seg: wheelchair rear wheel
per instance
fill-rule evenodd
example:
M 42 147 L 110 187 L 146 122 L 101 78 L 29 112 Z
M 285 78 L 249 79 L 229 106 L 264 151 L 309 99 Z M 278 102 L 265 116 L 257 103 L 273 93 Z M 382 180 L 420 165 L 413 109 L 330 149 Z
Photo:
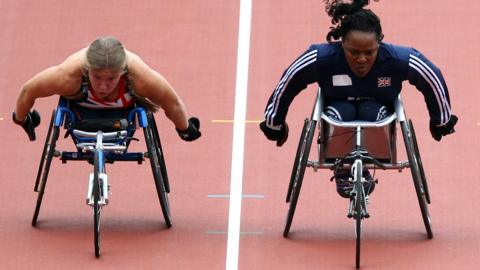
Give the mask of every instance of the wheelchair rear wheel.
M 433 238 L 433 233 L 431 223 L 431 219 L 429 214 L 427 202 L 425 189 L 423 183 L 419 166 L 418 158 L 416 154 L 413 139 L 412 131 L 407 121 L 401 122 L 401 127 L 402 131 L 407 154 L 411 172 L 419 204 L 423 220 L 427 233 L 429 239 Z
M 413 146 L 415 150 L 415 154 L 418 162 L 421 179 L 425 193 L 425 197 L 428 204 L 430 204 L 431 203 L 428 186 L 427 181 L 424 170 L 423 165 L 421 158 L 420 153 L 418 146 L 414 129 L 413 124 L 411 119 L 409 119 L 409 124 L 412 137 L 412 140 Z
M 153 137 L 153 133 L 152 126 L 150 125 L 144 128 L 145 141 L 147 145 L 148 155 L 150 162 L 157 192 L 159 199 L 162 211 L 165 221 L 167 228 L 169 228 L 172 226 L 172 222 L 171 217 L 169 205 L 168 195 L 160 169 L 160 163 L 158 157 L 159 156 L 158 149 L 155 145 Z
M 291 195 L 293 186 L 296 178 L 297 170 L 298 165 L 301 158 L 301 153 L 303 144 L 302 143 L 304 139 L 305 133 L 306 132 L 309 121 L 309 119 L 305 119 L 301 134 L 299 143 L 297 149 L 293 167 L 292 170 L 291 176 L 287 193 L 286 200 L 287 203 L 290 202 Z
M 48 149 L 51 134 L 55 116 L 55 110 L 53 110 L 51 120 L 48 129 L 47 135 L 45 141 L 43 150 L 41 156 L 40 163 L 37 174 L 34 189 L 35 192 L 38 192 L 38 187 L 43 172 L 46 156 Z
M 44 157 L 42 155 L 42 161 L 45 157 L 45 164 L 40 164 L 44 167 L 41 173 L 42 176 L 38 192 L 37 202 L 32 220 L 32 226 L 36 226 L 41 205 L 43 198 L 44 193 L 49 172 L 52 160 L 55 153 L 56 142 L 59 136 L 59 127 L 51 125 L 53 132 L 51 135 L 49 144 L 45 146 L 47 150 Z
M 308 159 L 316 125 L 316 121 L 306 119 L 304 126 L 304 130 L 302 131 L 302 135 L 299 148 L 301 150 L 297 154 L 296 161 L 298 158 L 298 162 L 295 162 L 297 166 L 292 169 L 295 171 L 295 176 L 292 182 L 291 178 L 291 192 L 290 203 L 287 215 L 285 228 L 282 236 L 287 237 L 292 223 L 294 214 L 298 200 L 301 188 Z
M 100 181 L 99 175 L 100 175 L 99 153 L 96 150 L 94 158 L 94 170 L 93 189 L 92 191 L 94 199 L 93 206 L 94 230 L 94 244 L 95 256 L 98 258 L 100 255 L 100 225 L 101 207 L 99 203 L 101 199 L 100 192 L 101 192 Z
M 168 177 L 165 160 L 164 157 L 159 134 L 155 119 L 153 114 L 149 113 L 147 117 L 148 117 L 148 125 L 152 127 L 152 131 L 153 139 L 155 146 L 158 150 L 157 152 L 158 160 L 160 165 L 160 169 L 166 192 L 169 193 L 170 191 L 170 187 Z

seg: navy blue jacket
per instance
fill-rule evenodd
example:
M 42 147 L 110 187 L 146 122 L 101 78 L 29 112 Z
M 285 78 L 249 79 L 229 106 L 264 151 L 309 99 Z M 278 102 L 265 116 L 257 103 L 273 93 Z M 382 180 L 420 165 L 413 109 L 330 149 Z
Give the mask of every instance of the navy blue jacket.
M 407 80 L 423 94 L 429 113 L 431 122 L 435 125 L 444 125 L 450 120 L 451 110 L 448 90 L 440 70 L 418 51 L 413 48 L 403 47 L 385 43 L 380 43 L 376 60 L 368 74 L 361 78 L 354 75 L 348 65 L 340 42 L 328 44 L 317 44 L 313 45 L 287 68 L 283 74 L 280 81 L 269 99 L 265 112 L 267 126 L 273 129 L 279 129 L 285 120 L 288 109 L 295 96 L 309 84 L 317 82 L 327 100 L 349 100 L 361 98 L 373 98 L 387 105 L 393 103 L 401 90 L 403 81 Z

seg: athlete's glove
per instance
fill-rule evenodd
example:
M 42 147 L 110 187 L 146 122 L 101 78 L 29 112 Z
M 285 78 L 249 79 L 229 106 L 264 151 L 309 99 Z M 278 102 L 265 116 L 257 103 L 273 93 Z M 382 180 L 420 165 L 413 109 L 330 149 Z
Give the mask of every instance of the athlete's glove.
M 458 120 L 458 117 L 452 114 L 450 119 L 446 124 L 441 126 L 437 126 L 431 123 L 430 124 L 430 131 L 432 136 L 436 141 L 440 141 L 442 137 L 455 132 L 454 127 Z
M 288 129 L 288 124 L 285 122 L 279 130 L 272 129 L 270 128 L 266 125 L 266 121 L 264 121 L 260 123 L 260 128 L 265 135 L 269 140 L 276 141 L 276 145 L 280 147 L 281 146 L 285 143 L 288 138 L 289 128 Z
M 12 117 L 13 122 L 18 125 L 22 126 L 22 127 L 25 131 L 29 137 L 30 141 L 35 141 L 36 137 L 35 132 L 35 128 L 39 125 L 41 120 L 40 117 L 39 113 L 35 110 L 32 111 L 27 113 L 27 115 L 24 121 L 19 121 L 16 119 L 15 112 L 13 112 Z
M 188 121 L 188 126 L 186 130 L 180 130 L 176 129 L 178 134 L 180 138 L 186 141 L 193 141 L 197 139 L 201 136 L 201 132 L 199 130 L 200 126 L 200 122 L 198 118 L 195 117 L 191 117 Z

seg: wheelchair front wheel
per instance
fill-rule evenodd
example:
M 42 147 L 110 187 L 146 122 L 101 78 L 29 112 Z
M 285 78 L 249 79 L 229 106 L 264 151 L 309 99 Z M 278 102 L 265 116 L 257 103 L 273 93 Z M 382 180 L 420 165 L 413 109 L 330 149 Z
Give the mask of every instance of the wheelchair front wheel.
M 416 155 L 411 131 L 409 125 L 407 121 L 401 122 L 401 127 L 405 145 L 409 163 L 410 169 L 412 176 L 422 216 L 427 235 L 429 239 L 433 238 L 433 234 L 430 215 L 429 214 L 427 202 L 425 189 L 422 182 L 418 159 Z
M 151 166 L 158 197 L 159 197 L 160 204 L 167 228 L 169 228 L 172 226 L 172 222 L 167 191 L 165 187 L 164 180 L 162 179 L 162 175 L 160 171 L 160 165 L 158 157 L 158 149 L 155 145 L 153 138 L 153 133 L 152 126 L 150 125 L 144 128 L 145 141 L 147 146 L 148 156 Z
M 98 258 L 100 255 L 100 225 L 101 207 L 99 203 L 101 199 L 100 193 L 101 191 L 99 174 L 100 174 L 99 154 L 96 150 L 94 157 L 94 167 L 93 190 L 93 195 L 94 199 L 93 206 L 94 230 L 94 244 L 95 256 Z
M 354 205 L 355 209 L 355 213 L 354 217 L 355 221 L 356 248 L 356 268 L 359 269 L 360 265 L 361 238 L 362 224 L 361 224 L 363 217 L 363 213 L 364 209 L 363 205 L 365 196 L 364 195 L 364 188 L 362 182 L 362 177 L 363 167 L 361 162 L 356 162 L 356 168 L 354 177 L 355 179 L 355 199 L 354 197 L 355 203 Z
M 304 124 L 304 128 L 300 142 L 299 149 L 298 161 L 293 169 L 295 173 L 295 175 L 290 184 L 291 186 L 291 192 L 290 203 L 287 215 L 286 222 L 283 234 L 284 237 L 287 237 L 290 230 L 299 196 L 309 155 L 316 125 L 316 121 L 307 119 Z

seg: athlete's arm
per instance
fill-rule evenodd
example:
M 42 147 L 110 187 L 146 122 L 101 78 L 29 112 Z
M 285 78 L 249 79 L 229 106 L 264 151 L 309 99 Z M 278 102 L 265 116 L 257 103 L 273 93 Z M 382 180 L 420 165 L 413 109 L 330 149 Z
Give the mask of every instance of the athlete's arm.
M 19 95 L 17 99 L 14 112 L 16 120 L 21 122 L 26 118 L 27 114 L 33 106 L 37 98 L 45 97 L 57 94 L 60 95 L 70 95 L 75 94 L 78 90 L 81 82 L 82 54 L 84 54 L 84 49 L 72 55 L 59 65 L 50 67 L 40 72 L 26 82 L 22 87 Z
M 450 121 L 451 115 L 451 108 L 449 95 L 447 86 L 442 75 L 440 70 L 422 54 L 414 49 L 412 49 L 409 58 L 409 64 L 408 79 L 411 84 L 416 86 L 417 89 L 422 92 L 430 115 L 430 122 L 432 125 L 441 126 L 446 124 Z
M 174 124 L 177 130 L 186 130 L 189 125 L 186 109 L 182 101 L 173 88 L 164 77 L 154 70 L 149 67 L 140 57 L 128 51 L 128 68 L 136 94 L 141 96 L 147 98 L 154 103 L 162 107 L 166 115 Z
M 269 99 L 265 111 L 265 118 L 266 126 L 270 129 L 280 131 L 285 122 L 285 119 L 290 105 L 295 97 L 299 92 L 307 87 L 307 85 L 317 81 L 318 77 L 317 64 L 317 49 L 312 47 L 294 61 L 284 72 L 278 84 Z

